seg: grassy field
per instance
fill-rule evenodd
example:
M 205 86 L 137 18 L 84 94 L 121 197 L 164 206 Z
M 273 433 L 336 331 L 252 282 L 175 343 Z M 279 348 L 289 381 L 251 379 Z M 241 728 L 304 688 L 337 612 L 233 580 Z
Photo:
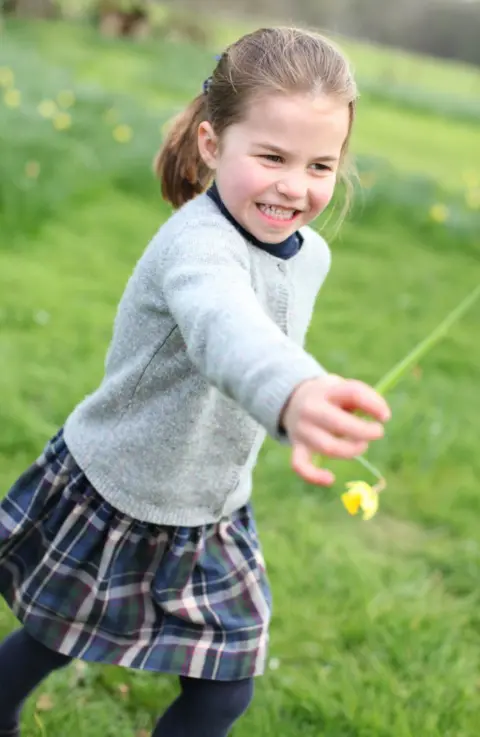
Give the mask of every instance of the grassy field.
M 256 702 L 234 732 L 235 737 L 476 737 L 480 707 L 480 592 L 478 401 L 480 347 L 477 339 L 480 310 L 478 305 L 389 397 L 394 412 L 387 437 L 371 451 L 370 459 L 386 473 L 388 484 L 379 515 L 369 524 L 348 516 L 338 500 L 345 480 L 368 475 L 355 463 L 334 463 L 339 482 L 330 491 L 306 487 L 289 471 L 289 451 L 267 442 L 256 475 L 255 504 L 275 597 L 270 668 L 258 683 Z M 150 172 L 152 156 L 161 139 L 161 128 L 172 112 L 197 91 L 212 65 L 213 51 L 176 44 L 133 45 L 102 40 L 78 26 L 10 26 L 0 40 L 0 318 L 0 488 L 5 489 L 36 455 L 71 409 L 99 381 L 115 308 L 134 262 L 168 212 Z M 354 144 L 365 189 L 333 245 L 332 273 L 320 297 L 308 340 L 309 350 L 330 370 L 374 382 L 441 320 L 480 280 L 480 157 L 475 102 L 479 72 L 354 46 L 349 49 L 368 90 L 361 104 Z M 155 718 L 176 691 L 171 679 L 119 669 L 78 665 L 50 679 L 26 705 L 23 737 L 147 737 Z M 0 605 L 0 637 L 16 625 L 11 613 Z M 438 117 L 440 78 L 445 80 L 442 103 L 450 114 Z M 405 68 L 415 69 L 416 86 L 408 87 Z M 379 93 L 386 68 L 391 72 L 384 96 Z

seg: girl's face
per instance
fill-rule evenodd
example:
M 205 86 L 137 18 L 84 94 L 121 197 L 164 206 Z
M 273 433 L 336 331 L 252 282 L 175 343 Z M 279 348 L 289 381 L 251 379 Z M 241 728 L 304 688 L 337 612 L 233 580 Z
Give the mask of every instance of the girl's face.
M 333 195 L 342 148 L 348 134 L 349 124 L 348 106 L 334 98 L 321 95 L 285 95 L 274 93 L 253 100 L 243 122 L 229 126 L 219 140 L 208 121 L 199 126 L 198 139 L 200 152 L 205 162 L 215 173 L 216 182 L 224 204 L 235 219 L 258 240 L 273 244 L 281 242 L 298 229 L 315 219 L 328 205 Z

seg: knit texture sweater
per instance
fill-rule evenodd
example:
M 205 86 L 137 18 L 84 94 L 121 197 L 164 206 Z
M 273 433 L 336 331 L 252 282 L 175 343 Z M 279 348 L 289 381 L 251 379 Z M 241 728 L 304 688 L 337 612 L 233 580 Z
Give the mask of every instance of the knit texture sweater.
M 326 371 L 303 347 L 317 294 L 330 268 L 330 251 L 321 236 L 309 227 L 301 228 L 302 248 L 287 261 L 254 245 L 225 217 L 211 198 L 203 194 L 183 206 L 159 229 L 135 267 L 120 302 L 105 363 L 105 375 L 99 387 L 76 407 L 65 423 L 65 439 L 74 458 L 100 495 L 120 511 L 142 521 L 173 526 L 199 526 L 219 521 L 247 503 L 251 494 L 253 469 L 266 433 L 281 442 L 289 442 L 280 425 L 281 412 L 294 389 L 303 381 L 324 375 Z

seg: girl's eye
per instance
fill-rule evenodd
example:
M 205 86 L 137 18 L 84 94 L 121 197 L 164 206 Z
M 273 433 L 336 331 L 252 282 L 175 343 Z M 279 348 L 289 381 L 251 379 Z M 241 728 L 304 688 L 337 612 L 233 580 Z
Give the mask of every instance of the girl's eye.
M 317 162 L 312 165 L 316 171 L 320 172 L 331 171 L 331 168 L 325 164 Z
M 283 158 L 279 155 L 270 154 L 266 154 L 261 157 L 263 158 L 274 163 L 281 163 L 283 162 Z

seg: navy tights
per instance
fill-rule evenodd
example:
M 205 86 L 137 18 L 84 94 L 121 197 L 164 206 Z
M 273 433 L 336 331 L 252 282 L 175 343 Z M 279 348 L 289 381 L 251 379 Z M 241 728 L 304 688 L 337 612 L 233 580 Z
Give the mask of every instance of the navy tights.
M 253 678 L 240 681 L 224 682 L 185 678 L 180 678 L 181 694 L 160 719 L 155 727 L 152 737 L 226 737 L 234 723 L 247 710 L 253 695 Z M 24 701 L 39 684 L 51 673 L 69 664 L 72 660 L 67 656 L 54 652 L 35 640 L 23 629 L 19 629 L 0 644 L 0 737 L 19 737 L 19 718 Z

